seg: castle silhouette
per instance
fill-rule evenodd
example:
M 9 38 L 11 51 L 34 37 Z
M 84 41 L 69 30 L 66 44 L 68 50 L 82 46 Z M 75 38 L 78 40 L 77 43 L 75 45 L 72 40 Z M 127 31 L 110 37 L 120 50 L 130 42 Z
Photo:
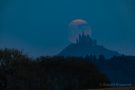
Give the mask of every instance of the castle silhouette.
M 97 41 L 96 40 L 92 40 L 90 36 L 91 35 L 85 35 L 84 32 L 81 36 L 80 34 L 78 39 L 76 39 L 76 44 L 86 44 L 84 45 L 89 44 L 91 46 L 96 46 L 97 45 Z

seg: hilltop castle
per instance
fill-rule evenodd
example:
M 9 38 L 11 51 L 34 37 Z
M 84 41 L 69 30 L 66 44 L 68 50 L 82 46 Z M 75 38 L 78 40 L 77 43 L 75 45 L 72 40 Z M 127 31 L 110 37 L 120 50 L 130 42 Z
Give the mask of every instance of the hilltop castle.
M 84 57 L 88 55 L 96 55 L 94 56 L 99 57 L 101 55 L 105 56 L 107 58 L 111 58 L 111 57 L 120 55 L 118 52 L 110 50 L 106 48 L 103 47 L 105 46 L 99 45 L 97 44 L 96 40 L 94 40 L 89 36 L 91 35 L 85 35 L 83 32 L 81 35 L 80 34 L 76 40 L 76 43 L 72 43 L 62 50 L 58 55 L 61 56 L 71 56 L 80 57 L 80 56 Z
M 96 46 L 97 45 L 97 41 L 96 40 L 92 40 L 90 36 L 91 35 L 85 35 L 83 32 L 81 36 L 80 34 L 77 40 L 76 38 L 76 44 L 85 44 L 85 45 L 89 44 L 91 46 Z

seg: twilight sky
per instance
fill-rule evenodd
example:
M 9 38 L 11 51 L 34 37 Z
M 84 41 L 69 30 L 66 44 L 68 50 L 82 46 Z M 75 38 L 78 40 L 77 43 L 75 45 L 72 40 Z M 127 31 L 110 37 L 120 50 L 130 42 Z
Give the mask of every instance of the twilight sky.
M 17 48 L 23 50 L 26 54 L 34 56 L 47 55 L 54 55 L 58 53 L 59 52 L 70 43 L 68 39 L 69 39 L 68 35 L 70 32 L 70 30 L 68 30 L 68 25 L 72 20 L 77 19 L 83 19 L 88 21 L 91 26 L 92 30 L 92 38 L 97 40 L 98 44 L 102 45 L 107 48 L 113 50 L 115 50 L 123 54 L 134 55 L 135 55 L 135 0 L 0 0 L 0 48 L 6 48 L 4 47 L 13 48 Z

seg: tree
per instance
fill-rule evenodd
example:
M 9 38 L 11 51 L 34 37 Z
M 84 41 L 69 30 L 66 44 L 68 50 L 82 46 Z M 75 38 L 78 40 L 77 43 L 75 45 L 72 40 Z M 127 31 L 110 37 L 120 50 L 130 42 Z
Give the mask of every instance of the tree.
M 85 89 L 98 88 L 102 88 L 105 86 L 101 86 L 101 83 L 110 83 L 109 81 L 104 74 L 103 74 L 98 70 L 96 65 L 92 63 L 87 61 L 86 59 L 93 59 L 93 56 L 92 58 L 74 57 L 60 57 L 56 56 L 52 57 L 46 57 L 42 56 L 38 58 L 35 60 L 22 53 L 23 52 L 15 49 L 1 49 L 0 52 L 0 89 L 10 90 L 56 90 L 60 89 L 63 90 L 78 90 Z

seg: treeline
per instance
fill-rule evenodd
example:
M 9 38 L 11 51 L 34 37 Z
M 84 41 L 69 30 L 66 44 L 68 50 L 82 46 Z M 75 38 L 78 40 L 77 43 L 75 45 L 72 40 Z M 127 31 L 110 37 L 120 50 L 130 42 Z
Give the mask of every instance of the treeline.
M 95 65 L 91 63 L 87 63 L 83 58 L 71 57 L 67 58 L 61 57 L 55 56 L 57 57 L 43 57 L 43 56 L 36 59 L 31 58 L 24 54 L 20 51 L 15 49 L 1 49 L 0 52 L 0 90 L 77 90 L 82 89 L 97 88 L 101 88 L 106 87 L 101 84 L 110 83 L 106 76 L 99 71 Z
M 14 49 L 0 49 L 0 90 L 77 90 L 86 89 L 99 88 L 103 88 L 112 87 L 107 85 L 111 84 L 110 80 L 107 75 L 105 75 L 103 71 L 99 69 L 99 66 L 106 65 L 112 65 L 117 63 L 118 65 L 122 62 L 128 61 L 130 59 L 131 62 L 134 63 L 135 57 L 119 56 L 121 57 L 114 57 L 109 60 L 107 60 L 101 55 L 98 59 L 94 56 L 78 57 L 63 57 L 61 56 L 47 57 L 42 56 L 35 59 L 29 57 L 21 51 Z

